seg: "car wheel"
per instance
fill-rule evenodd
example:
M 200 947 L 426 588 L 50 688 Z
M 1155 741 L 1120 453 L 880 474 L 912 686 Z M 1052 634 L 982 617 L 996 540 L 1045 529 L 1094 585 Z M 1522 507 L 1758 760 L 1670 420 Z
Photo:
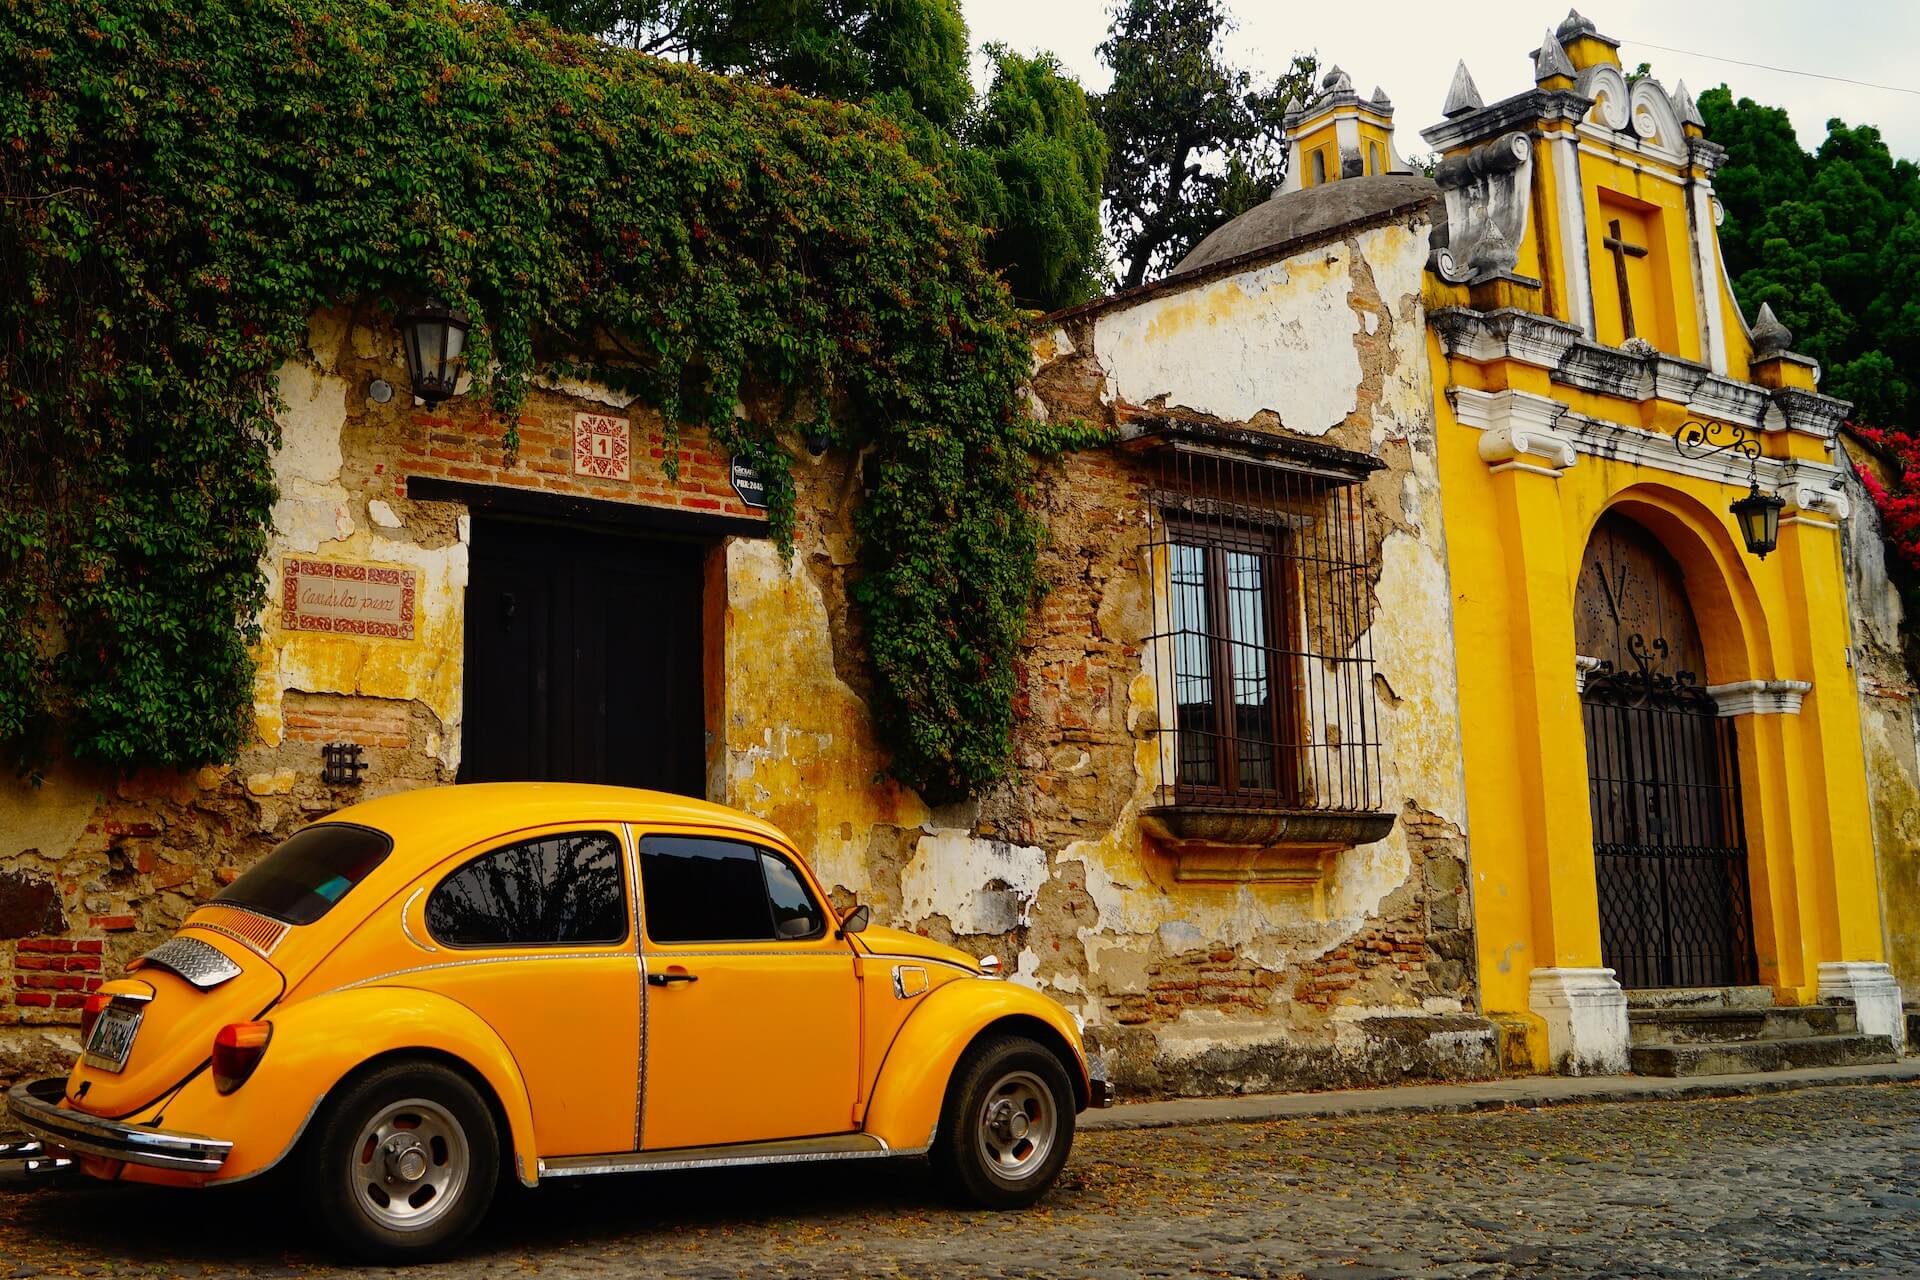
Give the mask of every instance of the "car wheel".
M 349 1085 L 326 1105 L 303 1169 L 308 1197 L 328 1235 L 348 1251 L 367 1260 L 405 1261 L 434 1256 L 453 1248 L 478 1225 L 494 1195 L 500 1168 L 498 1136 L 489 1108 L 474 1086 L 454 1070 L 431 1063 L 402 1063 L 382 1068 Z
M 994 1209 L 1022 1208 L 1037 1202 L 1054 1184 L 1070 1153 L 1074 1129 L 1075 1103 L 1071 1083 L 1057 1056 L 1030 1038 L 1010 1036 L 987 1040 L 970 1048 L 957 1066 L 948 1091 L 932 1159 L 951 1190 L 970 1202 Z

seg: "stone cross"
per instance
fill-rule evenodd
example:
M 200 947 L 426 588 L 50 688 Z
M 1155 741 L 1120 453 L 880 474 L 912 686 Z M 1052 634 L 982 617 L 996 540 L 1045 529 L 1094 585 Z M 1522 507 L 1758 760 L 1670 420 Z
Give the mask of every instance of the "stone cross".
M 1645 257 L 1648 253 L 1647 247 L 1628 244 L 1622 236 L 1621 223 L 1617 218 L 1609 222 L 1610 234 L 1603 239 L 1603 245 L 1613 254 L 1623 322 L 1624 336 L 1629 339 L 1637 336 L 1633 314 L 1630 288 L 1626 264 L 1626 257 Z

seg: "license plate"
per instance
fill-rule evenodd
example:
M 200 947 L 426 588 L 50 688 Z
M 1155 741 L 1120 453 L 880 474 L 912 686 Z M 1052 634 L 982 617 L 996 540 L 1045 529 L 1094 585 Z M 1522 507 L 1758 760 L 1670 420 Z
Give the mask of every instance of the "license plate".
M 144 1012 L 111 1004 L 100 1016 L 93 1029 L 86 1048 L 85 1057 L 89 1064 L 117 1073 L 124 1068 Z

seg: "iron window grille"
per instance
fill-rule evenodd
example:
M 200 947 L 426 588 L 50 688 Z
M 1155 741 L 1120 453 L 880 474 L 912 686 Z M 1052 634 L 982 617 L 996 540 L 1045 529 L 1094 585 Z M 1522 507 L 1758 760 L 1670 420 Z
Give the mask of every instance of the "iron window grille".
M 1154 626 L 1147 643 L 1159 693 L 1159 805 L 1356 813 L 1380 810 L 1383 793 L 1371 630 L 1374 606 L 1361 479 L 1379 460 L 1324 446 L 1294 446 L 1295 457 L 1245 454 L 1188 440 L 1160 447 L 1145 555 L 1152 592 Z

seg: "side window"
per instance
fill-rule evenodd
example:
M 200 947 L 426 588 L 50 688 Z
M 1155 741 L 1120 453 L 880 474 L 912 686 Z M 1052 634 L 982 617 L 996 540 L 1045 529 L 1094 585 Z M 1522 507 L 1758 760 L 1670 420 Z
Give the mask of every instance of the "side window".
M 825 927 L 824 915 L 812 898 L 798 872 L 786 860 L 763 850 L 760 855 L 773 916 L 776 937 L 783 939 L 805 938 L 818 935 Z
M 640 840 L 641 873 L 647 935 L 657 943 L 775 940 L 815 936 L 824 928 L 825 918 L 796 871 L 782 859 L 746 842 L 706 837 L 647 835 Z
M 438 941 L 456 947 L 613 943 L 626 939 L 627 923 L 619 841 L 607 832 L 585 832 L 545 837 L 508 846 L 478 857 L 444 879 L 428 898 L 426 916 L 429 930 Z

